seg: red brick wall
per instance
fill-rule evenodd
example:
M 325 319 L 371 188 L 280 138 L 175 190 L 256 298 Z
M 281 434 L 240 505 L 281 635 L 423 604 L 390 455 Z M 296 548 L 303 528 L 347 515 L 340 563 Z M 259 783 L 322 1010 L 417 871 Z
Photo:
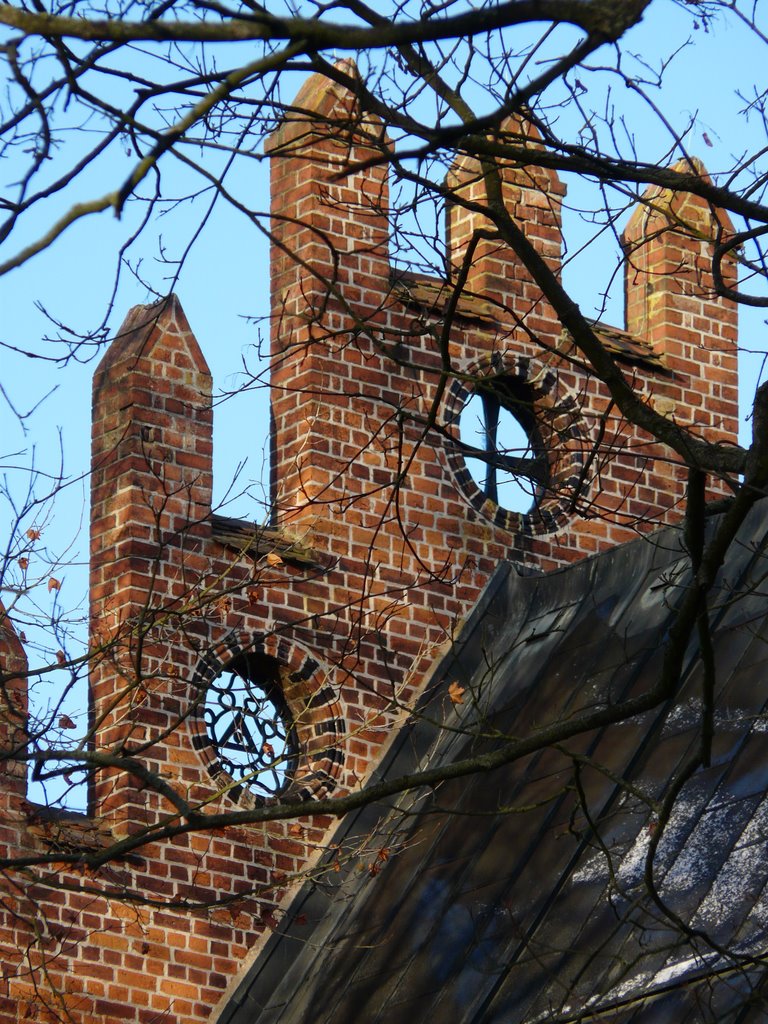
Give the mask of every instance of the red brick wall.
M 735 304 L 716 298 L 711 259 L 713 246 L 734 232 L 726 212 L 712 209 L 707 202 L 691 195 L 683 196 L 650 187 L 622 233 L 627 260 L 626 281 L 627 329 L 648 340 L 675 375 L 655 388 L 656 401 L 680 422 L 706 432 L 708 437 L 730 443 L 737 434 L 737 312 Z M 736 264 L 732 254 L 722 261 L 722 278 L 727 286 L 736 287 Z M 674 168 L 684 173 L 695 171 L 706 178 L 706 172 L 699 162 L 680 161 Z
M 5 848 L 44 854 L 53 848 L 94 850 L 106 835 L 125 837 L 178 812 L 184 801 L 210 812 L 242 808 L 224 789 L 200 714 L 206 685 L 232 654 L 255 642 L 284 666 L 283 685 L 303 749 L 296 785 L 316 794 L 355 788 L 368 773 L 397 722 L 425 682 L 430 665 L 472 607 L 500 558 L 547 570 L 598 551 L 677 516 L 686 474 L 670 453 L 621 422 L 601 384 L 579 367 L 553 313 L 521 267 L 493 240 L 482 240 L 466 288 L 488 304 L 445 331 L 442 318 L 393 289 L 388 256 L 387 185 L 383 169 L 369 160 L 383 140 L 374 120 L 346 132 L 351 97 L 317 77 L 303 87 L 296 106 L 318 111 L 318 120 L 291 120 L 273 136 L 272 371 L 274 517 L 284 533 L 323 554 L 320 568 L 300 568 L 278 558 L 239 557 L 216 542 L 211 532 L 211 377 L 177 300 L 132 312 L 94 377 L 91 598 L 93 661 L 91 672 L 95 749 L 104 755 L 129 756 L 161 776 L 169 791 L 161 796 L 136 774 L 105 766 L 97 778 L 89 821 L 45 823 L 23 803 L 19 772 L 4 778 Z M 0 1023 L 66 1018 L 80 1023 L 209 1021 L 248 953 L 278 918 L 284 894 L 316 855 L 331 821 L 316 818 L 188 833 L 92 871 L 40 865 L 35 886 L 24 876 L 6 873 L 0 937 L 4 958 Z M 709 210 L 683 203 L 690 231 L 669 231 L 681 218 L 653 196 L 653 213 L 638 212 L 629 227 L 628 326 L 660 351 L 671 373 L 628 367 L 627 372 L 648 400 L 719 438 L 736 440 L 735 311 L 712 297 L 705 267 Z M 500 510 L 467 481 L 461 456 L 449 442 L 457 414 L 478 375 L 501 370 L 525 376 L 557 453 L 551 458 L 556 490 L 528 517 Z M 504 168 L 506 199 L 554 269 L 559 264 L 561 185 L 554 174 Z M 485 225 L 461 206 L 462 197 L 482 198 L 483 179 L 463 160 L 448 178 L 457 190 L 449 214 L 450 259 L 455 268 L 472 233 Z M 6 627 L 3 671 L 21 673 L 21 648 Z

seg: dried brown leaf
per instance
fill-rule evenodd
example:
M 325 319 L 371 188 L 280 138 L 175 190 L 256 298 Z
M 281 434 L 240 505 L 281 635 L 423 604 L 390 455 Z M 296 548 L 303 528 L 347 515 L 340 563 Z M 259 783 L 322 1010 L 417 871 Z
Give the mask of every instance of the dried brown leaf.
M 464 704 L 463 695 L 465 691 L 465 688 L 461 687 L 458 682 L 454 681 L 449 685 L 448 692 L 449 698 L 453 704 Z

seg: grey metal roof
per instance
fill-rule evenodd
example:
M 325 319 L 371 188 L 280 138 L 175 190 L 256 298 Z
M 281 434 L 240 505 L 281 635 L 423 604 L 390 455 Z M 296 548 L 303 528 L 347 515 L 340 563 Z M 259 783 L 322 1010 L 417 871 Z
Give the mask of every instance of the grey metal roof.
M 714 749 L 710 767 L 698 770 L 684 787 L 656 852 L 655 875 L 661 897 L 678 922 L 653 901 L 644 883 L 645 855 L 654 831 L 654 804 L 700 738 L 702 678 L 695 642 L 691 646 L 680 691 L 670 703 L 631 720 L 599 729 L 496 769 L 363 809 L 345 820 L 314 880 L 306 883 L 220 1018 L 223 1024 L 321 1024 L 418 1022 L 468 1024 L 586 1021 L 744 1024 L 768 1017 L 765 956 L 768 952 L 768 602 L 766 598 L 768 511 L 764 502 L 751 512 L 721 572 L 712 607 L 718 678 Z M 549 576 L 521 578 L 510 564 L 501 566 L 438 673 L 413 720 L 402 730 L 374 780 L 450 763 L 557 720 L 643 692 L 656 681 L 673 610 L 689 579 L 688 563 L 677 531 L 666 530 Z M 461 705 L 450 702 L 447 689 L 454 681 L 464 688 Z

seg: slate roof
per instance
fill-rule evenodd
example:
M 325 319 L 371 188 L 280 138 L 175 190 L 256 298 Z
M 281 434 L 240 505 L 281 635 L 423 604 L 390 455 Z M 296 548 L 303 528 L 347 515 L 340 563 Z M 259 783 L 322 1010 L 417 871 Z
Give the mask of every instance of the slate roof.
M 673 701 L 642 716 L 580 736 L 492 771 L 445 782 L 425 794 L 407 794 L 361 810 L 344 821 L 314 881 L 305 884 L 220 1018 L 221 1024 L 417 1024 L 524 1024 L 585 1021 L 743 1024 L 766 1020 L 768 928 L 768 603 L 766 599 L 768 505 L 756 505 L 730 552 L 711 603 L 718 680 L 713 760 L 684 786 L 656 854 L 655 873 L 662 899 L 690 930 L 688 935 L 650 897 L 642 877 L 659 799 L 700 738 L 702 671 L 695 641 L 690 647 L 680 691 Z M 672 613 L 691 575 L 679 532 L 668 529 L 551 575 L 522 578 L 509 563 L 501 566 L 441 667 L 413 720 L 398 735 L 374 782 L 497 748 L 503 737 L 524 736 L 547 723 L 645 691 L 657 681 Z M 456 681 L 464 688 L 461 704 L 451 703 L 447 688 Z
M 331 560 L 327 554 L 323 555 L 307 547 L 299 541 L 289 536 L 281 529 L 257 524 L 244 520 L 213 514 L 211 518 L 212 537 L 219 543 L 241 555 L 249 555 L 257 559 L 263 557 L 275 556 L 290 564 L 305 568 L 319 568 L 328 564 Z
M 450 303 L 455 302 L 454 317 L 465 322 L 497 326 L 508 319 L 508 314 L 502 306 L 484 296 L 465 291 L 456 299 L 453 286 L 446 282 L 410 274 L 400 274 L 394 284 L 395 295 L 406 305 L 419 308 L 431 316 L 442 317 Z M 645 340 L 620 329 L 596 320 L 590 320 L 591 325 L 605 350 L 624 362 L 634 365 L 643 365 L 648 368 L 664 374 L 669 373 L 657 351 Z M 564 331 L 564 339 L 572 341 L 568 332 Z

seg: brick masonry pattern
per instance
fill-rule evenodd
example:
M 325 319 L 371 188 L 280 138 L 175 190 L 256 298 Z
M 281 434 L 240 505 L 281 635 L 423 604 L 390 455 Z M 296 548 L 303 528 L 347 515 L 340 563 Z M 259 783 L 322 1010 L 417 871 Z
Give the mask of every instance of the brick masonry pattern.
M 436 311 L 412 306 L 392 288 L 386 172 L 368 160 L 381 140 L 380 126 L 356 118 L 348 131 L 352 98 L 323 79 L 311 78 L 295 105 L 318 114 L 287 121 L 272 138 L 272 500 L 282 532 L 326 556 L 322 568 L 302 569 L 279 559 L 239 557 L 213 540 L 211 528 L 211 376 L 177 299 L 132 311 L 94 376 L 91 573 L 92 700 L 98 750 L 132 750 L 178 794 L 210 811 L 238 809 L 248 794 L 225 785 L 200 717 L 207 683 L 231 654 L 259 647 L 284 664 L 284 694 L 305 751 L 295 784 L 310 794 L 359 788 L 429 675 L 429 668 L 475 603 L 498 560 L 508 558 L 535 570 L 552 570 L 678 518 L 687 474 L 672 453 L 622 420 L 601 383 L 581 367 L 555 316 L 529 276 L 504 246 L 476 233 L 488 225 L 460 200 L 482 199 L 483 179 L 470 160 L 458 161 L 449 178 L 455 198 L 447 213 L 450 273 L 496 312 L 481 321 L 458 318 L 448 332 Z M 316 818 L 185 834 L 92 873 L 50 862 L 32 882 L 6 874 L 0 911 L 0 1024 L 59 1019 L 92 1024 L 209 1022 L 245 963 L 284 911 L 291 884 L 314 864 L 332 821 Z M 725 444 L 736 440 L 736 316 L 732 304 L 714 299 L 709 263 L 712 211 L 696 201 L 658 193 L 627 227 L 627 328 L 662 355 L 666 370 L 627 368 L 636 389 L 659 409 Z M 553 494 L 529 517 L 508 513 L 483 499 L 451 442 L 458 413 L 477 377 L 499 367 L 528 381 L 552 445 Z M 554 271 L 560 266 L 562 186 L 553 172 L 504 167 L 504 197 Z M 104 768 L 94 783 L 93 827 L 124 837 L 161 820 L 171 805 L 134 776 Z M 25 796 L 23 774 L 4 769 L 0 845 L 4 857 L 54 850 L 64 824 L 41 827 Z M 4 672 L 17 675 L 4 692 L 3 743 L 14 743 L 24 711 L 23 652 L 6 619 L 1 637 Z M 529 146 L 539 145 L 529 128 L 517 126 Z M 711 494 L 725 493 L 725 483 L 711 480 Z

